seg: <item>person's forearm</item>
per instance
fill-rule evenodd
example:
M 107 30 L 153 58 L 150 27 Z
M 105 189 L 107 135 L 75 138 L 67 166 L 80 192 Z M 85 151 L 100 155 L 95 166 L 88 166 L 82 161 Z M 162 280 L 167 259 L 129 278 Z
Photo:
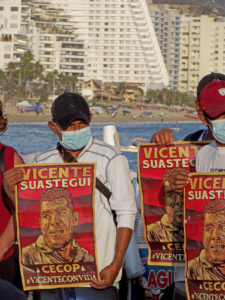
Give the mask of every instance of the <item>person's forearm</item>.
M 5 229 L 1 235 L 0 236 L 0 260 L 1 262 L 2 258 L 4 255 L 13 244 L 14 244 L 15 240 L 14 226 L 13 221 L 13 216 L 11 216 L 7 225 Z
M 121 227 L 117 229 L 117 237 L 115 255 L 112 263 L 117 265 L 119 270 L 122 265 L 123 259 L 126 251 L 128 247 L 132 234 L 133 231 L 129 228 L 123 227 Z

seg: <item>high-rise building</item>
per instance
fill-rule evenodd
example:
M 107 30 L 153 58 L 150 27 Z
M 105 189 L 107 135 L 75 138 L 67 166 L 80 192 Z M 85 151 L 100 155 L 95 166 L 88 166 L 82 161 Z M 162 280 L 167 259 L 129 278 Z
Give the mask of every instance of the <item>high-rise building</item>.
M 216 72 L 225 73 L 225 19 L 221 18 L 216 18 L 206 15 L 202 15 L 198 17 L 186 16 L 182 16 L 180 20 L 181 23 L 180 28 L 180 44 L 179 67 L 179 90 L 183 92 L 192 93 L 196 94 L 196 88 L 199 81 L 203 76 L 211 72 Z
M 133 84 L 139 84 L 146 90 L 150 88 L 161 88 L 168 85 L 168 76 L 145 0 L 85 0 L 81 1 L 75 0 L 49 0 L 48 2 L 40 1 L 29 1 L 32 6 L 32 19 L 35 24 L 32 29 L 34 33 L 33 40 L 33 47 L 36 59 L 44 65 L 45 71 L 56 71 L 75 75 L 79 79 L 87 80 L 92 79 L 102 80 L 104 82 L 123 82 Z
M 6 69 L 9 62 L 20 62 L 21 57 L 28 49 L 28 39 L 26 34 L 21 25 L 22 23 L 22 9 L 21 0 L 16 0 L 10 1 L 4 0 L 0 0 L 0 69 Z
M 181 14 L 180 10 L 176 8 L 172 8 L 167 4 L 152 4 L 148 2 L 148 6 L 150 13 L 152 21 L 159 44 L 168 73 L 169 77 L 170 86 L 173 90 L 177 90 L 179 81 L 178 77 L 179 75 L 179 58 L 180 36 L 180 20 Z

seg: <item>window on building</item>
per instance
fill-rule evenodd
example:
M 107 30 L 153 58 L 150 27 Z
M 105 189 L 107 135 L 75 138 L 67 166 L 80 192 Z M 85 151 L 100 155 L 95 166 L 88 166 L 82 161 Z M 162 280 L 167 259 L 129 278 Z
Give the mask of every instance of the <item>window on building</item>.
M 4 58 L 6 59 L 10 59 L 11 55 L 10 57 L 10 54 L 4 54 Z
M 11 7 L 11 11 L 17 12 L 18 11 L 18 7 Z

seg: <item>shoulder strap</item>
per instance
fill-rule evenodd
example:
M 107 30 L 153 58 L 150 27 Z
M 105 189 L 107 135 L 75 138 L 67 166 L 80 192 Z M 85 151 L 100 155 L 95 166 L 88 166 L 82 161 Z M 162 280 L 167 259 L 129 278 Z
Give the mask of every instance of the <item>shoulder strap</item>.
M 2 200 L 6 208 L 11 215 L 13 215 L 15 211 L 14 205 L 13 204 L 11 200 L 6 193 L 4 187 L 4 186 L 2 183 L 1 190 L 1 194 Z M 0 167 L 2 175 L 2 177 L 5 171 L 5 167 L 4 154 L 6 146 L 4 144 L 0 151 Z
M 4 152 L 6 147 L 4 144 L 0 151 L 0 165 L 1 173 L 4 174 L 5 170 L 4 154 Z
M 109 200 L 112 194 L 108 188 L 96 177 L 96 187 L 107 199 L 109 204 L 110 206 L 110 204 Z M 116 226 L 117 224 L 116 218 L 116 214 L 115 210 L 113 210 L 111 209 L 113 217 L 113 219 Z
M 197 141 L 201 135 L 204 131 L 205 130 L 199 130 L 195 132 L 190 134 L 184 138 L 184 141 Z

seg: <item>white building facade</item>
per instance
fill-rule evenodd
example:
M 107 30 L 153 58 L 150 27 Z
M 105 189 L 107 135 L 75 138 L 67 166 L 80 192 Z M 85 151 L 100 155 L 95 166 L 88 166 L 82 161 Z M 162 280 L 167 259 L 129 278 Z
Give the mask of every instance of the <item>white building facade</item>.
M 21 0 L 16 0 L 10 1 L 4 0 L 0 0 L 0 69 L 6 70 L 9 62 L 20 62 L 21 57 L 28 49 L 28 40 L 27 36 L 25 32 L 21 27 L 22 21 L 22 7 Z
M 216 18 L 206 15 L 202 15 L 198 17 L 184 16 L 181 17 L 180 42 L 179 67 L 179 84 L 178 89 L 182 92 L 184 92 L 196 94 L 196 88 L 200 79 L 211 72 L 216 72 L 225 73 L 225 20 L 222 18 Z
M 145 90 L 151 88 L 155 89 L 164 87 L 168 85 L 168 75 L 158 43 L 145 0 L 58 0 L 38 1 L 23 1 L 23 28 L 26 28 L 29 41 L 29 46 L 34 56 L 44 67 L 45 73 L 55 71 L 76 76 L 77 79 L 86 81 L 91 79 L 98 80 L 105 82 L 123 82 L 128 84 L 139 85 Z M 30 20 L 26 19 L 26 15 L 30 10 Z M 17 1 L 21 0 L 12 0 L 10 3 Z
M 179 55 L 180 49 L 179 51 L 180 45 L 180 23 L 181 13 L 179 9 L 170 8 L 169 4 L 155 4 L 149 3 L 148 6 L 150 13 L 152 21 L 159 44 L 168 73 L 169 77 L 169 87 L 174 90 L 178 90 L 179 77 L 178 79 L 179 73 Z

